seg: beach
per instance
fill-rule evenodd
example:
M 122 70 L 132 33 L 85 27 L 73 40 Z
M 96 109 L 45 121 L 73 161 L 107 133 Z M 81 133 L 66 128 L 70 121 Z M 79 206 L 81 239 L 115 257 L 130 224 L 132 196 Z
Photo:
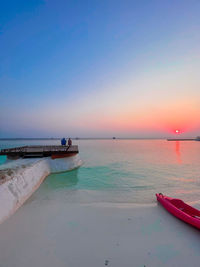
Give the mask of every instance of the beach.
M 32 197 L 11 219 L 3 223 L 0 228 L 0 258 L 1 266 L 7 266 L 12 267 L 17 266 L 24 267 L 28 266 L 32 267 L 39 266 L 47 267 L 52 266 L 64 267 L 89 266 L 113 266 L 117 267 L 126 266 L 148 267 L 161 266 L 198 266 L 200 258 L 199 251 L 200 247 L 199 238 L 199 231 L 189 226 L 173 217 L 169 214 L 160 206 L 156 204 L 150 205 L 118 204 L 72 204 L 60 203 L 59 208 L 51 202 L 47 205 L 45 210 L 37 206 L 37 199 Z M 37 207 L 37 215 L 32 211 Z

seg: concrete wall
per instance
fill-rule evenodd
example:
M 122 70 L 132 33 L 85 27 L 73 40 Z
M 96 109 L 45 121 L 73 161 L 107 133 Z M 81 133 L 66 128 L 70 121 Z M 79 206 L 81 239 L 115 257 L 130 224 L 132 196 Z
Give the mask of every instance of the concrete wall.
M 16 211 L 33 193 L 40 185 L 47 176 L 51 173 L 67 171 L 79 167 L 82 163 L 78 155 L 73 157 L 53 160 L 49 158 L 37 159 L 22 159 L 9 161 L 6 163 L 0 166 L 0 176 L 1 180 L 0 189 L 0 223 L 3 221 Z

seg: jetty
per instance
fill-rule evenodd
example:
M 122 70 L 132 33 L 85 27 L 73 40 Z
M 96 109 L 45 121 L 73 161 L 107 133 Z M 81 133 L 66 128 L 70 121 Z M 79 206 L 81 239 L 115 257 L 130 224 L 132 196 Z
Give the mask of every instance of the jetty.
M 53 145 L 55 146 L 27 146 L 17 147 L 5 149 L 0 150 L 0 155 L 6 155 L 8 159 L 28 158 L 34 158 L 51 157 L 52 159 L 59 158 L 69 157 L 75 155 L 79 153 L 78 147 L 77 145 L 67 146 L 60 146 L 62 145 L 57 146 Z
M 171 138 L 167 139 L 167 141 L 197 141 L 197 139 L 193 138 Z

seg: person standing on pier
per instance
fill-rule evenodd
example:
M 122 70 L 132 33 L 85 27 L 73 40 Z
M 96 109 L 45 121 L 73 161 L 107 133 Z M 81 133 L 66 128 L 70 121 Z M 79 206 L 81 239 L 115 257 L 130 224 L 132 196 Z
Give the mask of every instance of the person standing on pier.
M 69 137 L 68 142 L 68 146 L 71 146 L 72 145 L 72 141 Z

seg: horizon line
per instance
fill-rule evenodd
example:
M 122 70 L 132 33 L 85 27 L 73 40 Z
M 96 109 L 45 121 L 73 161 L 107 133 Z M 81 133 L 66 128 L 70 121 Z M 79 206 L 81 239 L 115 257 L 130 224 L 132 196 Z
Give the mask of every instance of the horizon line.
M 128 139 L 132 140 L 130 139 L 167 139 L 170 137 L 118 137 L 114 136 L 116 137 L 70 137 L 72 140 L 110 140 L 110 139 L 112 140 L 121 139 L 121 140 L 125 139 L 129 140 Z M 13 137 L 14 138 L 1 137 L 0 140 L 61 140 L 63 137 Z M 195 137 L 184 137 L 183 139 L 190 139 Z M 183 138 L 176 138 L 178 139 L 182 139 Z M 63 138 L 69 138 L 69 137 L 65 137 Z

